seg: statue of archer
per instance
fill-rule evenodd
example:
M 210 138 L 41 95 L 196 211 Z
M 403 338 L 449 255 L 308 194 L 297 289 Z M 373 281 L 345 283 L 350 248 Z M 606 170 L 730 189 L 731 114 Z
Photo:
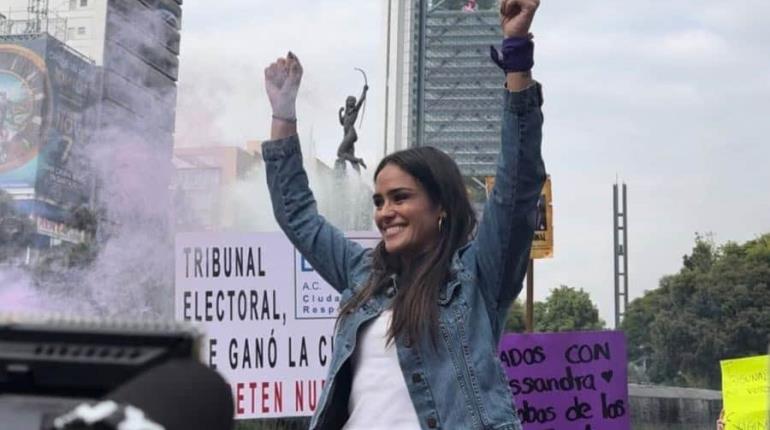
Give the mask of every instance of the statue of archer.
M 358 138 L 355 128 L 355 123 L 358 117 L 358 114 L 366 99 L 366 95 L 369 88 L 366 82 L 358 102 L 354 96 L 347 97 L 345 106 L 340 108 L 338 114 L 340 123 L 343 127 L 344 136 L 341 143 L 338 148 L 337 154 L 338 158 L 337 163 L 344 167 L 345 161 L 349 161 L 355 170 L 360 172 L 360 166 L 367 167 L 362 158 L 355 157 L 355 147 L 354 145 Z

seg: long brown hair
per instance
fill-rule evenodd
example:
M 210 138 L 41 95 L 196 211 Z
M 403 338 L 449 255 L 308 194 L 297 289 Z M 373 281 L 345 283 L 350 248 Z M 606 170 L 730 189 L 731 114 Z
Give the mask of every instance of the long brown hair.
M 419 258 L 419 262 L 410 273 L 402 273 L 398 258 L 388 254 L 382 241 L 373 249 L 372 270 L 366 285 L 341 307 L 338 320 L 342 319 L 391 283 L 395 275 L 400 277 L 397 294 L 394 299 L 392 320 L 388 333 L 388 342 L 403 336 L 412 344 L 418 344 L 423 335 L 429 335 L 434 344 L 437 336 L 439 288 L 449 280 L 452 258 L 456 251 L 470 240 L 477 223 L 460 171 L 455 162 L 445 153 L 435 148 L 426 146 L 407 149 L 393 153 L 382 159 L 374 173 L 375 182 L 380 171 L 388 164 L 395 165 L 413 177 L 423 186 L 432 202 L 442 208 L 446 215 L 440 227 L 438 242 Z M 405 279 L 408 285 L 402 285 Z

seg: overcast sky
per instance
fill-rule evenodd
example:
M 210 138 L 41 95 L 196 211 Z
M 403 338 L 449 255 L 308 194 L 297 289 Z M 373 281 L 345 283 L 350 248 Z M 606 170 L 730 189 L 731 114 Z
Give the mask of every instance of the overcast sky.
M 551 288 L 564 284 L 588 290 L 609 325 L 613 322 L 612 185 L 617 177 L 629 185 L 629 273 L 631 298 L 657 287 L 660 277 L 679 271 L 682 256 L 691 250 L 696 232 L 713 233 L 716 242 L 749 240 L 770 230 L 770 149 L 766 138 L 770 133 L 770 25 L 770 2 L 763 0 L 716 1 L 712 0 L 642 1 L 605 1 L 543 0 L 533 28 L 536 38 L 535 77 L 543 83 L 545 96 L 544 156 L 554 184 L 555 258 L 536 261 L 536 299 L 543 299 Z M 357 150 L 373 165 L 381 155 L 384 118 L 385 32 L 386 0 L 294 0 L 282 2 L 261 0 L 189 0 L 184 3 L 177 145 L 241 145 L 248 140 L 264 140 L 269 134 L 269 109 L 263 88 L 263 68 L 290 48 L 304 61 L 305 73 L 298 109 L 302 139 L 315 141 L 316 155 L 332 164 L 342 131 L 335 117 L 347 94 L 359 95 L 363 79 L 354 67 L 366 69 L 372 87 Z

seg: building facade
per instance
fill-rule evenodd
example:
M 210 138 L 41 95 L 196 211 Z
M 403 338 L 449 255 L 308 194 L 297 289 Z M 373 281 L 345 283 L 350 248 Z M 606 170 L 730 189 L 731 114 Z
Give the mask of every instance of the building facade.
M 173 160 L 175 171 L 172 187 L 174 202 L 176 231 L 276 231 L 280 228 L 275 222 L 266 185 L 265 168 L 260 151 L 261 141 L 249 141 L 245 149 L 233 146 L 175 147 Z M 326 165 L 320 159 L 308 157 L 305 161 L 306 170 L 313 188 L 319 212 L 334 225 L 346 231 L 368 231 L 372 229 L 372 190 L 356 175 L 347 175 Z M 340 206 L 340 196 L 345 196 L 345 204 Z
M 239 181 L 246 181 L 253 170 L 257 168 L 260 161 L 253 153 L 235 146 L 210 146 L 208 147 L 191 147 L 175 148 L 173 160 L 175 171 L 172 186 L 175 209 L 175 223 L 178 231 L 196 231 L 229 229 L 237 227 L 238 207 L 228 198 L 229 190 L 236 186 Z
M 44 0 L 1 0 L 0 5 L 0 14 L 4 15 L 2 33 L 7 34 L 38 33 L 47 33 L 91 59 L 98 65 L 102 64 L 106 26 L 107 0 L 68 0 L 52 2 Z
M 178 80 L 181 18 L 181 0 L 101 0 L 107 3 L 102 57 L 103 83 L 100 129 L 109 135 L 116 134 L 126 134 L 138 138 L 152 146 L 164 148 L 170 160 L 173 144 L 173 134 L 175 126 L 176 84 Z
M 112 226 L 140 218 L 150 212 L 131 205 L 113 205 L 101 196 L 128 194 L 143 186 L 156 190 L 167 190 L 170 184 L 176 99 L 176 84 L 178 76 L 182 0 L 72 0 L 52 2 L 45 0 L 0 0 L 0 37 L 6 51 L 19 50 L 39 39 L 52 47 L 39 52 L 39 70 L 40 82 L 50 82 L 52 93 L 34 93 L 25 108 L 42 112 L 31 117 L 32 124 L 40 129 L 40 142 L 47 142 L 47 135 L 61 129 L 72 130 L 69 135 L 59 133 L 69 144 L 57 144 L 70 149 L 61 151 L 68 160 L 79 159 L 82 166 L 71 170 L 85 177 L 86 171 L 93 176 L 75 192 L 74 180 L 64 179 L 65 170 L 48 168 L 44 157 L 37 161 L 31 156 L 24 165 L 10 165 L 0 150 L 0 187 L 11 192 L 22 210 L 31 215 L 39 212 L 41 204 L 60 214 L 54 221 L 67 225 L 68 212 L 78 205 L 85 204 L 110 220 L 103 225 Z M 23 82 L 28 76 L 13 72 L 20 62 L 10 60 L 9 66 L 0 71 L 0 85 L 9 84 L 6 103 L 0 87 L 0 128 L 11 128 L 19 115 L 11 115 L 23 106 L 20 89 L 25 85 L 12 83 L 18 74 Z M 25 188 L 19 179 L 20 171 L 35 178 L 35 186 Z M 167 205 L 168 193 L 153 193 L 155 207 Z M 3 145 L 10 148 L 15 163 L 19 162 L 18 145 Z M 54 200 L 41 194 L 55 189 L 58 195 Z M 75 103 L 80 111 L 72 110 Z
M 459 1 L 393 0 L 390 13 L 398 18 L 390 21 L 388 39 L 389 52 L 388 75 L 390 108 L 388 116 L 389 148 L 397 149 L 414 146 L 434 146 L 448 153 L 457 163 L 466 178 L 474 201 L 478 203 L 483 200 L 485 177 L 494 175 L 499 148 L 503 74 L 489 59 L 489 46 L 499 46 L 502 35 L 499 25 L 499 13 L 490 2 L 480 2 L 475 10 L 470 10 Z
M 409 139 L 410 121 L 415 120 L 410 108 L 413 100 L 411 91 L 415 88 L 412 82 L 413 76 L 412 67 L 415 44 L 413 39 L 415 18 L 413 8 L 414 0 L 388 0 L 387 34 L 386 101 L 386 123 L 385 138 L 386 152 L 389 153 L 409 147 Z

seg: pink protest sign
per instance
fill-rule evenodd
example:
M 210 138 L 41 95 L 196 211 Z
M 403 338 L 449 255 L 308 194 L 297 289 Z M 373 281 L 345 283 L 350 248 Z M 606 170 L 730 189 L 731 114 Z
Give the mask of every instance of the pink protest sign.
M 577 332 L 522 334 L 510 334 L 503 336 L 499 346 L 501 362 L 508 378 L 510 388 L 513 393 L 518 413 L 525 430 L 630 430 L 627 379 L 627 361 L 625 337 L 621 331 L 599 331 L 594 332 Z

